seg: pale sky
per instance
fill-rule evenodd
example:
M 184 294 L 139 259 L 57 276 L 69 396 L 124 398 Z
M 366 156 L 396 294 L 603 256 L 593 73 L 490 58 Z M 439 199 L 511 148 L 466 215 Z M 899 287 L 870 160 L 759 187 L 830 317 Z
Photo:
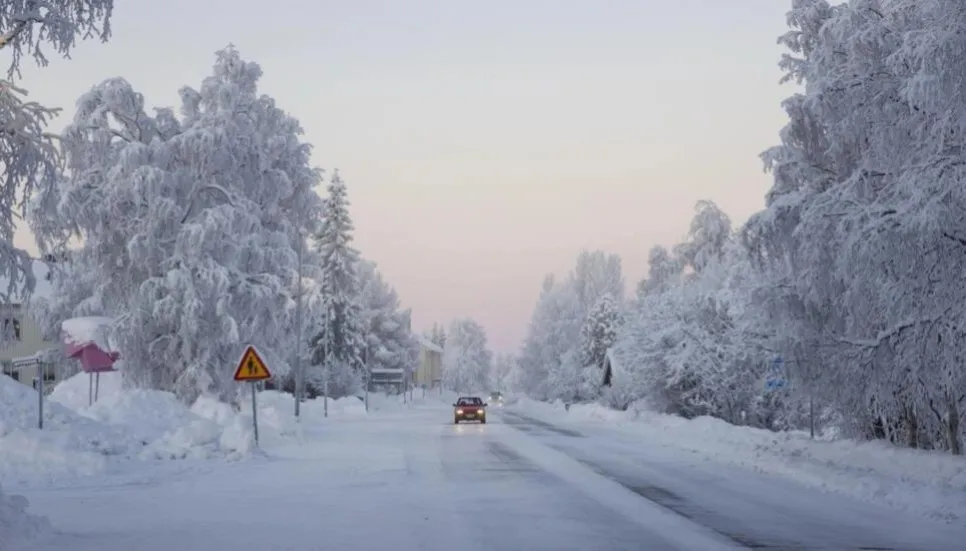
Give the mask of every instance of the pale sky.
M 760 208 L 770 181 L 757 155 L 776 142 L 785 119 L 779 103 L 794 90 L 779 84 L 777 37 L 784 32 L 788 0 L 488 0 L 166 0 L 118 0 L 111 43 L 84 42 L 69 61 L 54 60 L 48 68 L 25 70 L 23 83 L 34 99 L 66 109 L 53 128 L 62 129 L 79 95 L 105 78 L 124 76 L 155 106 L 176 106 L 178 87 L 199 86 L 214 62 L 214 52 L 230 43 L 264 69 L 261 91 L 275 97 L 279 106 L 299 118 L 315 150 L 314 163 L 328 170 L 338 167 L 349 188 L 358 249 L 376 264 L 413 312 L 414 330 L 468 315 L 485 325 L 494 350 L 513 351 L 520 345 L 545 273 L 566 274 L 581 248 L 602 249 L 622 256 L 629 289 L 644 275 L 649 247 L 683 239 L 696 200 L 713 199 L 738 223 Z M 24 232 L 18 243 L 28 245 L 33 239 Z

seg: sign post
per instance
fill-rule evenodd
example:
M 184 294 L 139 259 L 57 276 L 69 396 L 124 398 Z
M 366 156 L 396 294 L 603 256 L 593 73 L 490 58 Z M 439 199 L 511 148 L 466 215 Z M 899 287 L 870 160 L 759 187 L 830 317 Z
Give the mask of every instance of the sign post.
M 37 373 L 32 382 L 34 387 L 38 392 L 38 428 L 43 430 L 44 406 L 44 400 L 46 391 L 44 378 L 45 372 L 45 364 L 35 357 L 31 357 L 13 360 L 13 367 L 19 370 L 28 367 L 36 367 Z
M 249 345 L 244 352 L 234 373 L 234 380 L 241 382 L 249 382 L 251 386 L 254 438 L 257 447 L 259 438 L 258 434 L 256 386 L 258 382 L 270 379 L 272 376 L 266 365 L 257 352 L 254 346 Z

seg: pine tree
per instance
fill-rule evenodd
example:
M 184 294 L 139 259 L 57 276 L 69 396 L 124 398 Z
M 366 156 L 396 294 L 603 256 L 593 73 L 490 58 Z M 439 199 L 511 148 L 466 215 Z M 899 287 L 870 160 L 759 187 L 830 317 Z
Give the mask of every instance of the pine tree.
M 364 365 L 362 354 L 365 347 L 365 335 L 356 268 L 360 254 L 351 246 L 353 226 L 348 210 L 349 204 L 346 187 L 336 170 L 328 188 L 320 230 L 315 235 L 316 250 L 320 260 L 320 276 L 321 310 L 317 318 L 318 328 L 311 343 L 313 365 L 321 367 L 321 385 L 328 381 L 328 392 L 331 397 L 350 394 L 359 387 Z M 316 386 L 320 383 L 318 375 L 311 380 Z

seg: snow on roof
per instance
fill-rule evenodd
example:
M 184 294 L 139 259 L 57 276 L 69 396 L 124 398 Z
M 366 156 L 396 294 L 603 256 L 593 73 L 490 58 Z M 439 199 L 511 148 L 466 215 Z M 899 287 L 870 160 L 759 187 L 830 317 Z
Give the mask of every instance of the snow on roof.
M 48 264 L 38 259 L 33 259 L 32 264 L 32 269 L 35 280 L 35 287 L 30 297 L 50 297 L 54 291 L 51 282 L 47 279 L 51 269 Z M 15 291 L 9 295 L 9 303 L 17 305 L 22 305 L 24 298 L 19 291 Z M 6 277 L 0 277 L 0 295 L 6 294 L 10 280 Z
M 421 346 L 429 350 L 439 353 L 443 353 L 443 349 L 434 343 L 424 336 L 416 333 L 412 333 L 417 340 Z
M 369 373 L 376 374 L 402 374 L 405 370 L 398 368 L 377 368 L 375 369 L 371 369 Z
M 107 337 L 110 326 L 114 320 L 108 317 L 94 316 L 73 318 L 63 321 L 62 326 L 63 340 L 67 343 L 78 345 L 89 343 L 94 343 L 102 350 L 106 352 L 113 350 L 109 342 Z

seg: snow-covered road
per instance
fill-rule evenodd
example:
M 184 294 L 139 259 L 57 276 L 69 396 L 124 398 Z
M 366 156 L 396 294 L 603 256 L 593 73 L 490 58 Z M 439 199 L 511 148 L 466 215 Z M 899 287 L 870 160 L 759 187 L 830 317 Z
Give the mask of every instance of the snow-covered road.
M 81 487 L 37 490 L 20 489 L 30 499 L 32 512 L 49 516 L 57 532 L 17 551 L 84 550 L 152 551 L 229 549 L 233 551 L 330 550 L 428 551 L 439 550 L 648 550 L 681 549 L 707 551 L 753 547 L 776 549 L 960 549 L 966 530 L 910 519 L 752 473 L 699 464 L 612 434 L 582 434 L 551 426 L 530 417 L 495 411 L 488 425 L 452 425 L 449 405 L 428 400 L 411 408 L 306 427 L 302 442 L 265 442 L 265 457 L 234 463 L 209 462 L 170 473 L 108 478 Z

